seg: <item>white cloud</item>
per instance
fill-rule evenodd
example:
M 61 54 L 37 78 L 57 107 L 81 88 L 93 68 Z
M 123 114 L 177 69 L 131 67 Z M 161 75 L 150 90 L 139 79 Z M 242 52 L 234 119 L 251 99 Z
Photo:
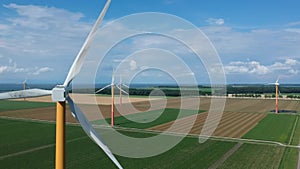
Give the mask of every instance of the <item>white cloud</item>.
M 53 72 L 51 77 L 53 81 L 53 83 L 64 79 L 64 74 L 57 76 L 55 75 L 55 71 L 66 72 L 68 71 L 69 65 L 71 65 L 85 38 L 93 23 L 85 22 L 81 20 L 84 16 L 83 14 L 53 7 L 49 7 L 32 5 L 20 5 L 11 3 L 2 6 L 15 13 L 14 15 L 9 15 L 1 20 L 0 21 L 0 40 L 1 56 L 8 56 L 18 63 L 18 67 L 14 67 L 14 65 L 7 65 L 0 64 L 3 73 L 6 65 L 5 71 L 12 73 L 9 79 L 16 79 L 17 77 L 16 73 L 23 73 L 33 75 L 37 75 L 51 71 L 46 71 L 45 67 L 51 68 Z M 2 76 L 0 80 L 5 82 L 6 77 Z M 64 62 L 56 62 L 59 60 L 64 60 Z M 35 69 L 35 65 L 39 65 L 37 69 Z M 46 79 L 50 81 L 51 79 Z
M 300 29 L 298 28 L 289 28 L 285 29 L 285 31 L 293 33 L 299 33 L 300 35 Z
M 36 68 L 35 72 L 31 73 L 34 75 L 39 75 L 39 74 L 51 71 L 55 70 L 54 69 L 47 67 L 43 67 L 41 68 Z
M 298 61 L 294 59 L 286 59 L 285 62 L 285 64 L 290 65 L 295 65 L 299 64 L 299 61 Z
M 298 74 L 297 59 L 300 58 L 300 52 L 299 48 L 300 44 L 300 38 L 298 34 L 294 32 L 288 32 L 283 29 L 249 29 L 240 31 L 228 26 L 218 25 L 215 24 L 210 26 L 200 28 L 208 37 L 216 48 L 223 62 L 227 63 L 224 68 L 229 76 L 237 76 L 242 75 L 238 82 L 240 82 L 253 80 L 254 83 L 258 79 L 251 79 L 252 75 L 264 75 L 277 78 L 278 74 L 281 74 L 294 76 Z M 165 49 L 178 55 L 182 59 L 188 63 L 188 66 L 194 66 L 193 60 L 186 56 L 190 55 L 189 51 L 183 48 L 181 44 L 173 41 L 165 37 L 155 36 L 146 37 L 146 35 L 132 39 L 132 43 L 126 43 L 124 46 L 128 47 L 122 49 L 129 52 L 122 57 L 125 57 L 138 50 L 153 48 Z M 205 55 L 209 51 L 201 48 L 205 46 L 203 37 L 203 39 L 196 38 L 194 30 L 175 29 L 171 32 L 179 36 L 183 34 L 192 41 L 190 44 L 200 46 L 201 50 L 201 54 Z M 242 58 L 241 60 L 248 60 L 245 62 L 234 62 L 231 60 L 239 60 Z M 126 26 L 123 25 L 119 31 L 126 30 Z M 172 60 L 168 60 L 167 64 L 172 65 Z M 199 73 L 194 75 L 199 77 Z M 248 56 L 244 58 L 241 56 Z
M 300 21 L 295 21 L 297 22 L 291 22 L 286 25 L 286 26 L 291 27 L 300 25 Z
M 0 70 L 0 74 L 9 73 L 10 73 L 10 75 L 18 74 L 19 75 L 26 75 L 24 76 L 31 75 L 39 75 L 43 73 L 50 72 L 48 71 L 52 71 L 55 69 L 48 67 L 33 67 L 35 68 L 29 67 L 22 67 L 18 66 L 16 62 L 11 59 L 12 58 L 1 57 Z
M 287 72 L 292 75 L 297 75 L 299 71 L 294 69 L 292 69 Z
M 224 67 L 225 71 L 228 74 L 237 73 L 241 73 L 258 74 L 266 74 L 270 72 L 269 68 L 265 66 L 260 64 L 260 63 L 256 61 L 244 62 L 238 61 L 240 62 L 232 62 Z
M 8 70 L 8 66 L 0 66 L 0 74 L 7 71 Z
M 15 66 L 13 70 L 14 73 L 27 73 L 31 70 L 28 68 L 20 68 Z
M 216 19 L 217 18 L 209 18 L 205 21 L 207 22 L 211 25 L 223 25 L 225 23 L 224 19 L 220 18 Z
M 264 62 L 270 62 L 280 58 L 280 56 L 285 56 L 284 60 L 285 59 L 290 58 L 300 58 L 300 52 L 299 48 L 300 44 L 300 31 L 294 29 L 293 31 L 287 31 L 287 29 L 245 29 L 241 31 L 235 29 L 231 27 L 219 26 L 207 26 L 200 28 L 208 37 L 212 42 L 223 59 L 224 59 L 228 62 L 246 56 L 253 60 L 259 60 L 263 59 Z
M 83 14 L 79 13 L 73 13 L 63 9 L 60 9 L 52 7 L 48 7 L 29 5 L 19 5 L 11 3 L 12 4 L 5 5 L 3 6 L 9 9 L 15 10 L 18 13 L 19 17 L 15 18 L 8 18 L 8 20 L 12 21 L 14 25 L 19 25 L 27 27 L 32 27 L 37 26 L 37 28 L 48 28 L 48 26 L 46 25 L 52 24 L 56 24 L 50 21 L 58 21 L 63 22 L 76 21 L 80 20 L 83 16 Z M 31 22 L 34 21 L 40 20 L 43 19 L 45 20 L 50 19 L 49 22 L 39 22 L 41 23 Z
M 130 70 L 136 70 L 137 69 L 137 65 L 136 61 L 132 60 L 131 60 L 129 64 L 130 66 Z
M 2 37 L 0 37 L 0 46 L 5 48 L 7 52 L 10 56 L 21 57 L 19 53 L 24 53 L 30 57 L 36 58 L 37 55 L 46 59 L 50 56 L 59 57 L 63 56 L 65 57 L 70 55 L 74 56 L 73 52 L 78 52 L 78 47 L 82 42 L 79 40 L 84 38 L 89 30 L 90 30 L 91 24 L 82 22 L 83 14 L 70 12 L 66 10 L 52 7 L 48 7 L 29 5 L 8 4 L 3 6 L 13 11 L 17 12 L 18 15 L 11 17 L 7 17 L 3 24 L 0 27 L 6 30 Z
M 292 73 L 290 74 L 296 75 L 297 73 L 296 69 L 299 69 L 300 65 L 300 62 L 297 60 L 288 58 L 287 60 L 286 58 L 284 62 L 276 62 L 273 64 L 269 66 L 269 68 L 275 71 L 275 70 L 280 71 L 287 71 Z
M 287 59 L 282 62 L 276 62 L 270 65 L 264 65 L 257 61 L 251 61 L 243 62 L 241 61 L 231 62 L 227 65 L 224 66 L 225 72 L 228 74 L 232 74 L 236 73 L 241 74 L 251 74 L 264 75 L 273 73 L 279 75 L 297 75 L 300 68 L 300 62 L 294 59 Z

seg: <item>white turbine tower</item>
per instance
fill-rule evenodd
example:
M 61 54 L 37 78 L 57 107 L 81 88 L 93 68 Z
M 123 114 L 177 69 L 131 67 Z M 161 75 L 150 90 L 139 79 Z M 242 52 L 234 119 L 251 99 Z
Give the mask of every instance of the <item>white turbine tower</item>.
M 114 84 L 114 77 L 115 75 L 113 70 L 111 84 L 107 85 L 104 87 L 100 89 L 95 92 L 96 94 L 99 93 L 105 89 L 109 87 L 111 87 L 111 125 L 113 128 L 114 124 L 114 87 L 116 86 L 120 91 L 120 96 L 122 96 L 122 92 L 128 95 L 128 93 L 121 88 L 119 86 Z
M 129 93 L 123 90 L 122 87 L 124 87 L 128 89 L 130 88 L 126 85 L 122 83 L 122 77 L 120 74 L 120 81 L 119 85 L 117 85 L 118 90 L 119 88 L 120 101 L 120 105 L 122 105 L 122 93 L 124 93 L 128 95 L 129 95 Z
M 27 79 L 25 79 L 22 84 L 23 84 L 23 90 L 26 90 L 27 86 Z
M 121 106 L 122 104 L 122 78 L 120 75 L 120 81 L 118 89 L 119 88 L 120 104 Z
M 52 95 L 52 100 L 57 103 L 56 114 L 56 150 L 55 169 L 61 169 L 65 168 L 65 125 L 66 101 L 68 101 L 71 110 L 75 117 L 80 123 L 86 133 L 108 156 L 114 163 L 118 168 L 123 168 L 120 164 L 109 149 L 102 140 L 98 134 L 93 128 L 79 108 L 72 100 L 68 93 L 67 88 L 80 71 L 82 66 L 88 50 L 94 38 L 95 38 L 96 32 L 101 23 L 108 8 L 110 4 L 111 0 L 107 0 L 107 1 L 97 20 L 84 43 L 72 65 L 65 80 L 63 85 L 58 85 L 51 90 L 36 89 L 32 89 L 16 91 L 3 93 L 0 93 L 0 99 L 9 99 L 20 98 L 37 97 L 47 95 Z
M 26 78 L 23 82 L 23 90 L 25 91 L 27 87 L 27 80 Z M 23 99 L 26 100 L 26 98 Z

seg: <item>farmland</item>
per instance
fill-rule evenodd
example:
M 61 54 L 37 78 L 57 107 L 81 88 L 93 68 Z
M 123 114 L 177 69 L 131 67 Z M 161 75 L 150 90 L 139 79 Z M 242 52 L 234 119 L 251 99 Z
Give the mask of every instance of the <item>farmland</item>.
M 226 160 L 220 168 L 222 169 L 243 168 L 278 168 L 280 164 L 282 153 L 283 155 L 284 148 L 279 146 L 273 146 L 248 144 L 244 144 L 233 155 Z
M 24 109 L 31 109 L 33 108 L 48 107 L 56 105 L 53 103 L 47 103 L 35 102 L 19 101 L 12 101 L 4 100 L 0 100 L 0 112 L 3 111 L 13 110 Z
M 298 145 L 299 143 L 299 139 L 300 123 L 298 119 L 299 117 L 298 115 L 280 114 L 279 115 L 273 114 L 268 114 L 264 119 L 260 121 L 260 123 L 255 126 L 251 131 L 246 134 L 243 138 L 248 138 L 262 140 L 276 141 L 290 145 Z M 284 152 L 282 156 L 281 162 L 279 168 L 289 169 L 290 168 L 296 168 L 296 167 L 298 160 L 298 149 L 293 147 L 294 148 L 283 147 L 285 148 L 282 148 Z
M 295 129 L 294 127 L 294 132 L 292 133 L 293 137 L 291 137 L 290 144 L 293 145 L 298 145 L 300 142 L 300 125 L 299 114 L 296 118 L 295 123 L 295 127 L 294 125 Z
M 144 112 L 140 113 L 130 114 L 126 116 L 119 116 L 115 118 L 115 125 L 117 126 L 133 128 L 145 129 L 166 123 L 171 122 L 177 119 L 183 118 L 187 116 L 190 116 L 195 114 L 205 112 L 200 110 L 201 111 L 183 110 L 181 112 L 179 116 L 179 109 L 173 109 L 167 108 L 169 109 L 161 110 L 153 110 L 148 112 Z M 104 124 L 103 121 L 94 121 L 93 124 Z M 111 118 L 106 118 L 107 123 L 110 123 Z
M 275 101 L 274 99 L 262 99 L 232 98 L 228 98 L 227 97 L 226 102 L 224 109 L 225 112 L 235 112 L 256 113 L 265 113 L 269 112 L 274 109 Z M 181 100 L 183 102 L 187 102 L 186 107 L 184 107 L 184 109 L 188 109 L 195 108 L 195 104 L 198 104 L 199 99 L 200 101 L 200 105 L 196 108 L 203 110 L 208 110 L 210 106 L 211 97 L 201 97 L 199 98 L 172 98 L 168 99 L 167 107 L 170 108 L 180 108 L 181 104 Z M 300 112 L 300 102 L 296 100 L 279 100 L 279 105 L 280 109 L 285 110 L 294 110 L 298 112 Z M 159 101 L 153 101 L 156 102 L 159 106 Z
M 52 123 L 46 123 L 15 120 L 1 119 L 1 127 L 7 130 L 1 130 L 1 135 L 5 135 L 6 139 L 1 141 L 0 146 L 1 150 L 0 161 L 1 166 L 7 169 L 12 168 L 53 168 L 54 164 L 54 132 L 55 125 Z M 197 138 L 186 138 L 174 148 L 169 151 L 158 156 L 140 159 L 131 159 L 123 157 L 117 157 L 125 168 L 130 168 L 134 167 L 143 168 L 179 168 L 186 167 L 188 163 L 191 168 L 197 167 L 198 168 L 206 168 L 219 158 L 235 144 L 232 142 L 208 141 L 200 145 Z M 67 143 L 67 159 L 66 168 L 100 168 L 113 168 L 114 166 L 106 156 L 82 131 L 81 127 L 77 126 L 67 125 L 67 135 L 66 139 Z M 131 135 L 149 135 L 151 134 L 139 133 L 131 133 Z M 13 142 L 10 140 L 16 140 Z M 20 134 L 25 133 L 26 130 L 26 134 Z
M 207 111 L 210 105 L 210 97 L 201 97 L 200 106 L 196 110 L 195 105 L 200 98 L 167 98 L 166 109 L 154 110 L 164 105 L 158 97 L 150 102 L 142 98 L 135 100 L 132 104 L 136 110 L 130 111 L 123 109 L 130 102 L 124 102 L 122 106 L 115 104 L 115 124 L 123 128 L 116 128 L 120 133 L 132 137 L 141 138 L 154 136 L 160 132 L 169 129 L 176 119 L 177 126 L 170 132 L 181 133 L 192 120 L 196 120 L 189 133 L 190 135 L 169 151 L 154 157 L 138 159 L 116 156 L 124 168 L 209 168 L 239 143 L 243 144 L 219 165 L 219 168 L 295 168 L 298 160 L 298 149 L 294 147 L 285 147 L 274 144 L 269 144 L 240 141 L 239 138 L 247 139 L 276 141 L 289 145 L 298 145 L 300 136 L 300 121 L 297 114 L 272 114 L 267 112 L 272 109 L 274 100 L 250 99 L 227 99 L 224 112 L 217 128 L 213 134 L 214 138 L 210 139 L 202 144 L 198 143 L 198 137 L 208 116 Z M 0 111 L 1 136 L 4 136 L 0 143 L 0 166 L 6 168 L 53 168 L 54 164 L 55 138 L 55 123 L 55 108 L 54 103 L 42 102 L 5 101 L 3 105 L 6 109 Z M 115 167 L 98 146 L 91 141 L 84 133 L 78 124 L 68 124 L 67 129 L 67 148 L 66 152 L 67 168 L 111 168 Z M 110 105 L 97 105 L 102 113 L 102 119 L 97 112 L 86 114 L 90 121 L 100 125 L 105 120 L 110 122 Z M 300 111 L 299 102 L 291 100 L 279 100 L 282 108 Z M 89 112 L 91 105 L 83 103 L 79 105 L 85 112 Z M 67 122 L 77 123 L 76 122 L 67 108 Z M 178 118 L 178 113 L 180 109 L 182 100 L 185 104 L 182 116 Z M 97 131 L 107 130 L 100 127 Z M 108 101 L 109 103 L 110 98 L 102 97 Z M 24 120 L 17 120 L 13 118 L 21 118 Z M 139 130 L 130 129 L 128 128 L 138 128 Z M 35 120 L 46 120 L 41 122 Z M 174 135 L 171 137 L 179 137 Z
M 217 136 L 239 138 L 241 137 L 250 130 L 263 118 L 264 118 L 265 114 L 251 113 L 235 113 L 225 112 L 223 115 L 217 128 L 213 134 L 215 136 Z M 199 135 L 203 127 L 208 114 L 209 113 L 204 113 L 196 115 L 195 115 L 180 119 L 176 121 L 181 125 L 179 125 L 170 132 L 176 132 L 181 133 L 179 132 L 184 131 L 184 128 L 189 125 L 194 118 L 196 118 L 195 122 L 190 132 L 190 134 L 195 134 Z M 153 130 L 163 131 L 169 128 L 172 124 L 172 122 L 171 122 L 150 128 Z
M 295 122 L 297 116 L 293 115 L 288 115 L 282 114 L 278 115 L 274 114 L 268 114 L 266 118 L 265 118 L 254 127 L 251 131 L 246 134 L 243 138 L 248 138 L 262 140 L 275 141 L 288 144 L 287 143 L 289 142 L 292 132 L 293 126 Z
M 285 148 L 284 154 L 279 167 L 281 169 L 289 169 L 296 168 L 297 166 L 298 160 L 298 156 L 299 150 L 296 148 Z

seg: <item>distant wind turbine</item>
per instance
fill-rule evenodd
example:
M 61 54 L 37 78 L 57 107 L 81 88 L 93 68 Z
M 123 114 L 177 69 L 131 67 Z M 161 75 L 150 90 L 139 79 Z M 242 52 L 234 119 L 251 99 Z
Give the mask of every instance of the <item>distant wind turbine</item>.
M 23 82 L 23 89 L 25 92 L 27 85 L 27 80 L 26 78 Z M 24 98 L 24 102 L 26 100 L 25 96 Z
M 120 91 L 120 96 L 122 96 L 122 92 L 128 95 L 129 94 L 117 85 L 114 84 L 114 79 L 115 79 L 114 77 L 115 75 L 113 70 L 111 84 L 107 85 L 104 87 L 100 89 L 95 92 L 96 94 L 99 93 L 105 89 L 109 87 L 111 87 L 111 125 L 113 128 L 114 124 L 114 87 L 116 86 Z
M 22 84 L 23 84 L 23 90 L 26 90 L 27 86 L 27 79 L 25 79 Z
M 275 94 L 276 96 L 275 95 L 276 99 L 275 112 L 276 113 L 278 113 L 279 112 L 278 105 L 279 89 L 279 84 L 280 86 L 279 81 L 279 77 L 278 77 L 275 83 L 268 83 L 276 86 L 275 87 L 276 91 L 274 92 L 276 92 Z
M 120 75 L 120 80 L 119 89 L 120 101 L 120 105 L 122 105 L 122 78 Z
M 122 105 L 122 93 L 126 93 L 124 94 L 129 95 L 129 93 L 123 90 L 122 87 L 124 87 L 128 89 L 130 88 L 126 85 L 122 83 L 122 77 L 120 74 L 120 82 L 118 86 L 117 84 L 117 89 L 118 87 L 120 94 L 119 92 L 120 98 L 120 105 Z
M 65 125 L 66 101 L 68 101 L 71 110 L 75 117 L 80 123 L 88 136 L 104 151 L 117 167 L 121 169 L 122 167 L 118 161 L 109 149 L 102 140 L 98 134 L 93 128 L 82 112 L 79 108 L 73 101 L 69 95 L 67 89 L 72 81 L 79 73 L 86 57 L 87 52 L 94 38 L 95 38 L 96 32 L 101 23 L 108 8 L 110 4 L 111 0 L 107 0 L 105 5 L 96 22 L 92 28 L 88 36 L 78 54 L 71 67 L 65 80 L 63 85 L 58 85 L 51 90 L 36 89 L 32 89 L 24 90 L 2 93 L 0 93 L 0 99 L 11 99 L 20 98 L 37 97 L 47 95 L 52 95 L 52 100 L 56 102 L 56 150 L 55 169 L 65 169 Z

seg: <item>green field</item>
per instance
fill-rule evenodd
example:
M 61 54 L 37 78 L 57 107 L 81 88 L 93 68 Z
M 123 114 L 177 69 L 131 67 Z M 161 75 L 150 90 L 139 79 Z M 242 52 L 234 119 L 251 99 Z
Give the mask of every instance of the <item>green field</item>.
M 207 168 L 220 158 L 225 153 L 236 144 L 232 142 L 224 142 L 208 140 L 208 141 L 200 145 L 197 138 L 186 138 L 175 147 L 169 151 L 160 155 L 154 157 L 139 159 L 135 159 L 121 158 L 120 160 L 123 165 L 124 163 L 124 168 L 141 168 L 154 169 L 152 168 L 168 169 L 172 168 L 177 169 L 190 168 L 201 169 Z
M 298 155 L 299 151 L 297 148 L 285 148 L 284 154 L 281 161 L 279 168 L 282 169 L 293 169 L 297 168 L 298 159 Z
M 268 114 L 265 118 L 260 121 L 255 127 L 246 134 L 242 138 L 251 139 L 266 140 L 271 141 L 275 141 L 288 144 L 287 143 L 289 142 L 295 120 L 296 120 L 296 116 L 295 115 L 281 114 Z M 300 134 L 296 134 L 297 137 Z
M 0 133 L 2 138 L 0 144 L 0 164 L 1 168 L 9 169 L 22 168 L 41 168 L 45 169 L 50 168 L 54 168 L 54 158 L 55 152 L 54 142 L 55 124 L 51 123 L 34 122 L 17 120 L 0 119 L 1 129 Z M 198 138 L 186 138 L 172 149 L 160 155 L 153 157 L 139 159 L 122 157 L 117 157 L 124 168 L 184 168 L 207 168 L 217 160 L 232 147 L 237 143 L 229 142 L 214 141 L 210 140 L 202 144 L 198 144 Z M 66 168 L 78 169 L 85 168 L 93 169 L 94 168 L 105 168 L 109 169 L 115 167 L 98 146 L 95 144 L 86 136 L 81 127 L 68 125 L 66 138 L 67 142 L 66 147 Z M 133 133 L 132 131 L 131 135 L 146 135 L 151 136 L 151 134 L 141 133 Z
M 21 101 L 2 100 L 0 100 L 0 112 L 2 111 L 15 110 L 24 109 L 37 108 L 46 107 L 55 106 L 55 103 L 38 102 Z
M 152 111 L 133 114 L 128 115 L 124 116 L 115 117 L 115 126 L 134 128 L 144 129 L 153 127 L 162 124 L 173 121 L 177 119 L 204 112 L 203 110 L 196 111 L 190 110 L 181 110 L 182 111 L 179 117 L 179 109 L 177 109 L 168 108 L 164 110 L 154 110 Z M 102 120 L 98 120 L 100 121 L 94 121 L 93 124 L 104 124 L 106 123 Z M 111 119 L 112 118 L 107 118 L 105 122 L 110 123 Z
M 0 152 L 0 156 L 4 155 L 18 152 L 49 144 L 53 144 L 55 140 L 55 123 L 47 123 L 19 120 L 12 120 L 0 118 L 0 126 L 1 128 L 0 133 L 1 137 Z M 66 130 L 67 130 L 68 134 L 66 138 L 69 140 L 79 137 L 77 133 L 83 133 L 80 127 L 67 126 Z
M 291 141 L 291 145 L 299 145 L 300 141 L 300 119 L 298 114 L 296 118 L 298 118 L 294 133 L 293 134 L 292 140 Z
M 242 169 L 249 168 L 258 169 L 258 168 L 262 169 L 277 168 L 279 167 L 284 148 L 280 146 L 265 145 L 261 145 L 249 144 L 245 143 L 231 156 L 219 167 L 222 169 Z
M 258 123 L 253 129 L 246 134 L 243 138 L 254 139 L 274 141 L 292 145 L 298 145 L 300 137 L 300 120 L 295 120 L 300 117 L 298 115 L 278 114 L 268 114 L 265 118 Z M 281 158 L 280 166 L 276 166 L 276 168 L 287 169 L 296 168 L 298 160 L 298 148 L 286 148 L 282 147 L 284 153 L 277 158 Z M 296 122 L 295 131 L 293 129 Z M 275 154 L 270 156 L 277 156 Z M 268 147 L 266 144 L 264 147 Z

